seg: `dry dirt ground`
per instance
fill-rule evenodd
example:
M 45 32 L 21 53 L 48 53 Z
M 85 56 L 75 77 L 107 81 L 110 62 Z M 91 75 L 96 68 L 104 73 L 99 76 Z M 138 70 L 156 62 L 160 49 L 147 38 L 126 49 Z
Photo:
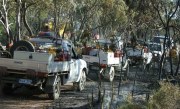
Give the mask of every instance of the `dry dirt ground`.
M 18 90 L 16 91 L 11 95 L 1 95 L 0 100 L 0 109 L 37 109 L 41 108 L 40 109 L 44 107 L 45 106 L 51 105 L 52 101 L 47 99 L 47 95 L 45 94 L 37 94 L 39 95 L 33 94 L 37 91 L 30 91 L 24 87 L 20 89 L 16 89 Z
M 88 81 L 86 87 L 86 89 L 81 92 L 80 92 L 73 90 L 73 88 L 72 84 L 66 85 L 68 86 L 63 87 L 64 90 L 61 91 L 61 94 L 60 99 L 55 101 L 51 100 L 48 99 L 48 95 L 46 94 L 39 94 L 39 90 L 30 90 L 24 87 L 16 90 L 12 95 L 1 95 L 0 98 L 0 109 L 50 109 L 54 108 L 67 109 L 76 109 L 74 108 L 81 109 L 87 108 L 89 107 L 88 102 L 88 97 L 90 100 L 92 90 L 93 88 L 94 94 L 94 99 L 97 99 L 97 82 L 92 82 Z
M 92 99 L 95 103 L 98 99 L 98 91 L 99 93 L 98 87 L 98 83 L 97 79 L 93 80 L 88 78 L 87 84 L 85 89 L 82 92 L 74 91 L 71 83 L 62 89 L 66 89 L 61 91 L 61 95 L 59 100 L 53 101 L 54 100 L 49 100 L 47 94 L 39 94 L 38 90 L 30 90 L 24 87 L 16 90 L 12 95 L 1 95 L 0 98 L 0 109 L 86 109 L 90 108 L 90 104 L 89 104 Z M 146 89 L 147 85 L 147 83 L 141 83 L 133 81 L 124 81 L 123 83 L 119 84 L 119 78 L 117 77 L 113 84 L 113 85 L 109 82 L 102 82 L 102 89 L 101 93 L 105 93 L 104 96 L 104 108 L 106 109 L 107 107 L 106 103 L 107 104 L 109 104 L 111 99 L 111 95 L 113 94 L 113 96 L 112 109 L 116 109 L 116 104 L 123 101 L 124 100 L 124 96 L 127 96 L 133 92 L 133 96 L 138 100 L 141 101 L 145 100 L 146 96 L 146 92 L 150 91 Z M 135 76 L 135 70 L 131 69 L 130 73 L 132 78 Z M 98 104 L 94 107 L 98 108 Z M 144 73 L 141 73 L 143 78 Z M 117 88 L 120 86 L 120 89 Z M 140 77 L 140 73 L 138 76 Z M 140 79 L 142 78 L 137 78 Z

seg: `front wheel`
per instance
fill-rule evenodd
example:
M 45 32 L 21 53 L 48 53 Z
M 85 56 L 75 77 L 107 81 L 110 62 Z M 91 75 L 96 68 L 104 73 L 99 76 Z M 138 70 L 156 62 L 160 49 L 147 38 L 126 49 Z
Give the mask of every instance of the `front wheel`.
M 52 85 L 53 91 L 52 93 L 48 93 L 49 98 L 54 100 L 59 99 L 61 90 L 60 86 L 61 88 L 61 81 L 59 76 L 58 76 L 53 86 Z
M 127 80 L 128 79 L 129 71 L 129 66 L 130 68 L 129 63 L 127 63 L 126 69 L 124 75 L 124 79 Z
M 78 89 L 76 90 L 80 91 L 84 90 L 86 83 L 86 73 L 83 69 L 79 82 L 72 84 Z
M 112 82 L 114 79 L 115 75 L 115 71 L 114 67 L 111 66 L 111 67 L 106 68 L 104 71 L 104 77 L 105 81 Z
M 114 67 L 112 67 L 110 69 L 109 76 L 109 80 L 111 83 L 114 79 L 115 73 Z

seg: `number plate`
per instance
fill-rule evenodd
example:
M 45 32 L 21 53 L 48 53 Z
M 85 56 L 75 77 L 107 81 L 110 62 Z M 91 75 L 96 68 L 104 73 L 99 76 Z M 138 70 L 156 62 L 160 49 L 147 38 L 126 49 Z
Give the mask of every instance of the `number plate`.
M 32 80 L 26 79 L 19 79 L 19 83 L 26 84 L 31 84 L 32 82 Z

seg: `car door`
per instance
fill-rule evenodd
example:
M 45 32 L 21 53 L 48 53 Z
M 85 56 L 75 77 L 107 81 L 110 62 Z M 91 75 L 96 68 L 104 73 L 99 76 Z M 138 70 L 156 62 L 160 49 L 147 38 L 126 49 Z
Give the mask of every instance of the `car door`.
M 79 72 L 78 60 L 75 52 L 73 48 L 71 48 L 71 54 L 70 67 L 70 76 L 69 74 L 70 78 L 68 78 L 72 81 L 70 82 L 75 82 L 78 78 L 80 76 L 80 72 L 79 74 L 80 70 Z

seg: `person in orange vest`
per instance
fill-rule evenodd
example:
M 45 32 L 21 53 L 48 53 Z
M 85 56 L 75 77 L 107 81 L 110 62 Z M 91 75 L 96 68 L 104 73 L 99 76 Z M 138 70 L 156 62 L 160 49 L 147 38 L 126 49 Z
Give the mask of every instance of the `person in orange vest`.
M 171 57 L 175 59 L 177 58 L 177 51 L 175 46 L 174 45 L 170 51 Z

